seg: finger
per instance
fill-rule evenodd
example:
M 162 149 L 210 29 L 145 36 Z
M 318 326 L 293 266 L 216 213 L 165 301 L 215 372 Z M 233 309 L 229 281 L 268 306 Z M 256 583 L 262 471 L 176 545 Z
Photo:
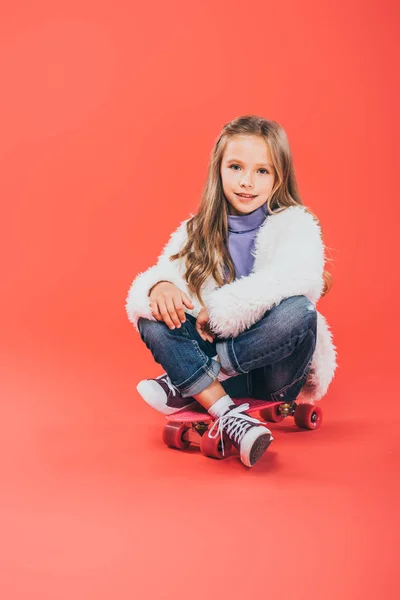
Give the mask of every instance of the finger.
M 159 310 L 164 322 L 165 322 L 170 329 L 174 328 L 174 325 L 171 319 L 168 311 L 166 305 L 165 301 L 163 298 L 159 298 L 158 302 Z
M 195 308 L 192 302 L 188 296 L 183 292 L 181 292 L 182 300 L 185 305 L 186 306 L 191 309 Z
M 171 319 L 174 325 L 178 328 L 182 325 L 181 324 L 179 317 L 176 313 L 175 306 L 172 297 L 169 297 L 166 301 L 166 307 L 169 313 Z
M 162 320 L 162 317 L 159 310 L 157 302 L 154 301 L 150 303 L 150 305 L 151 311 L 154 317 L 158 320 Z
M 176 312 L 178 316 L 178 317 L 182 323 L 186 321 L 186 318 L 180 294 L 177 294 L 173 299 L 174 304 Z
M 200 335 L 204 341 L 209 341 L 211 344 L 213 340 L 211 336 L 207 331 L 205 328 L 205 324 L 207 324 L 202 321 L 198 321 L 198 331 Z
M 209 336 L 212 342 L 214 340 L 215 336 L 215 335 L 211 329 L 210 327 L 209 320 L 206 324 L 206 331 Z
M 204 340 L 204 336 L 201 325 L 197 319 L 195 326 L 196 329 L 201 338 Z

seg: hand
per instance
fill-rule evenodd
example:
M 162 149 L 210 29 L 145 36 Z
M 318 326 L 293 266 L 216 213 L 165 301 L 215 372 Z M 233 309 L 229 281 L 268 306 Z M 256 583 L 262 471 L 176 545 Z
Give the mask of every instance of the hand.
M 199 334 L 203 340 L 213 342 L 215 335 L 211 330 L 209 324 L 209 316 L 207 308 L 203 306 L 200 311 L 197 317 L 196 324 L 196 329 Z
M 183 305 L 193 310 L 194 307 L 189 297 L 182 291 L 170 282 L 162 281 L 154 285 L 150 290 L 149 296 L 151 301 L 150 304 L 153 316 L 159 321 L 164 321 L 170 329 L 179 328 L 186 319 Z

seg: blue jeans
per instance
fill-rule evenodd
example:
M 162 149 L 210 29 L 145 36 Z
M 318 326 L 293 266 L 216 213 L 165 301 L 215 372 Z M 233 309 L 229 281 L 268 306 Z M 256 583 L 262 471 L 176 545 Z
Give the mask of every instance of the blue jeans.
M 288 297 L 266 312 L 260 320 L 234 338 L 221 338 L 216 335 L 213 342 L 204 341 L 195 328 L 196 318 L 186 313 L 186 322 L 172 331 L 163 321 L 153 321 L 141 317 L 138 321 L 138 327 L 141 338 L 152 353 L 155 361 L 161 365 L 183 397 L 190 397 L 203 391 L 216 379 L 221 367 L 229 374 L 235 376 L 221 382 L 222 388 L 233 398 L 251 398 L 275 401 L 282 400 L 289 402 L 295 400 L 305 382 L 316 345 L 317 313 L 314 304 L 303 295 Z M 219 355 L 220 363 L 211 357 Z

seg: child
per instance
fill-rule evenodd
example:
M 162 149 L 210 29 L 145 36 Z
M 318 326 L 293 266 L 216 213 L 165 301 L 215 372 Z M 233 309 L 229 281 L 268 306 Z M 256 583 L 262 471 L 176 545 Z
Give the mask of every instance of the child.
M 184 221 L 171 235 L 156 264 L 136 276 L 130 288 L 126 302 L 127 315 L 156 360 L 167 372 L 156 378 L 141 381 L 136 388 L 147 403 L 164 414 L 170 414 L 196 401 L 203 405 L 216 420 L 206 436 L 226 435 L 238 449 L 243 463 L 250 468 L 261 457 L 273 439 L 271 431 L 260 421 L 247 415 L 248 403 L 237 408 L 231 398 L 246 397 L 293 402 L 302 391 L 303 398 L 318 400 L 326 393 L 336 368 L 336 352 L 326 320 L 316 309 L 316 303 L 331 287 L 330 274 L 324 271 L 325 249 L 318 220 L 303 204 L 299 194 L 289 145 L 284 129 L 278 123 L 248 114 L 225 125 L 212 150 L 207 179 L 197 214 Z

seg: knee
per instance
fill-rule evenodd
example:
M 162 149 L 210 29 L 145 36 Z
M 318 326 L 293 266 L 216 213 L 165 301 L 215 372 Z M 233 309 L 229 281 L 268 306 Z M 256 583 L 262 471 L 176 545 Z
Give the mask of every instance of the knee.
M 155 337 L 157 334 L 158 336 L 161 329 L 160 325 L 161 326 L 166 324 L 160 321 L 148 319 L 143 317 L 140 317 L 137 322 L 138 329 L 141 337 L 144 340 L 148 340 Z
M 286 305 L 287 323 L 290 323 L 291 328 L 296 327 L 300 328 L 304 327 L 305 321 L 308 323 L 308 328 L 316 332 L 317 320 L 317 313 L 315 305 L 304 295 L 300 295 L 296 296 L 293 296 L 287 299 Z
M 298 296 L 299 300 L 299 310 L 301 318 L 307 318 L 309 327 L 315 334 L 317 325 L 317 313 L 316 308 L 312 301 L 307 298 L 306 296 L 302 295 L 303 296 Z

